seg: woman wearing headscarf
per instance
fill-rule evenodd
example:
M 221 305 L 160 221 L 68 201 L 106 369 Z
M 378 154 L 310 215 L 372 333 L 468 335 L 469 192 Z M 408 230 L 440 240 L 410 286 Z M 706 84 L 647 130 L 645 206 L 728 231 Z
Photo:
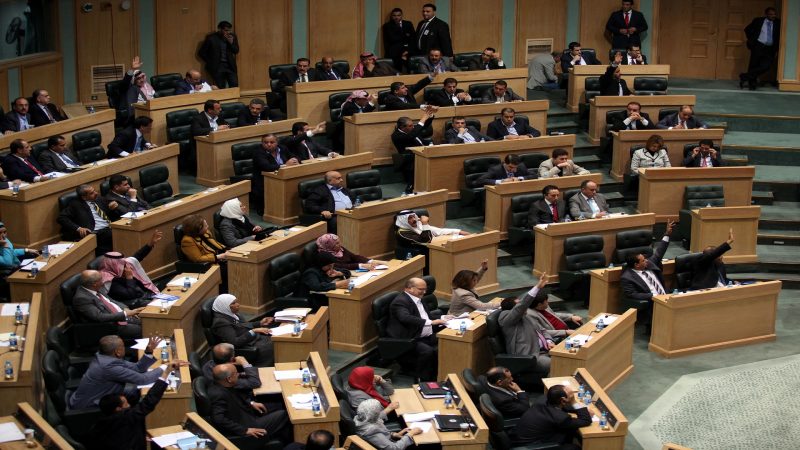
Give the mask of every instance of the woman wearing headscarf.
M 257 352 L 255 360 L 249 362 L 253 365 L 263 367 L 274 365 L 274 358 L 273 345 L 270 337 L 271 331 L 266 326 L 273 322 L 273 317 L 266 317 L 256 322 L 244 322 L 238 314 L 240 306 L 235 296 L 228 294 L 218 295 L 212 304 L 213 318 L 211 329 L 212 334 L 221 342 L 232 344 L 236 348 L 255 347 Z
M 7 230 L 3 222 L 0 222 L 0 297 L 10 299 L 10 288 L 5 279 L 10 275 L 19 270 L 21 262 L 26 256 L 35 257 L 40 254 L 35 250 L 26 248 L 15 248 L 13 244 L 7 235 Z
M 364 269 L 373 270 L 376 266 L 387 263 L 384 261 L 369 259 L 363 256 L 354 254 L 342 246 L 339 238 L 336 234 L 328 233 L 317 238 L 316 242 L 319 253 L 328 253 L 334 256 L 335 260 L 334 267 L 350 270 Z
M 394 392 L 394 388 L 389 380 L 385 380 L 381 377 L 375 374 L 373 368 L 366 366 L 360 366 L 353 369 L 348 378 L 348 385 L 344 387 L 349 405 L 356 411 L 362 402 L 369 399 L 374 399 L 378 401 L 384 409 L 380 419 L 386 420 L 388 414 L 395 410 L 399 406 L 399 402 L 390 402 L 389 398 Z
M 297 296 L 309 298 L 311 306 L 314 310 L 318 309 L 320 305 L 327 305 L 327 296 L 321 293 L 336 289 L 343 289 L 347 287 L 349 282 L 350 274 L 349 270 L 343 269 L 340 271 L 333 268 L 336 260 L 332 254 L 324 252 L 319 252 L 316 257 L 315 264 L 304 271 L 301 277 L 300 283 L 295 292 Z
M 452 285 L 453 291 L 449 309 L 447 314 L 457 316 L 463 313 L 468 313 L 476 310 L 483 311 L 499 308 L 499 303 L 485 302 L 480 301 L 477 294 L 474 289 L 477 284 L 488 269 L 488 260 L 484 260 L 477 271 L 467 270 L 462 270 L 457 273 L 452 281 Z
M 413 249 L 410 253 L 417 255 L 423 255 L 427 257 L 428 253 L 428 249 L 424 244 L 431 242 L 434 237 L 449 234 L 468 235 L 468 232 L 457 229 L 441 228 L 433 226 L 428 223 L 428 216 L 424 216 L 418 217 L 413 211 L 405 210 L 397 214 L 395 225 L 396 227 L 396 238 L 398 247 Z M 424 274 L 428 273 L 427 258 Z
M 254 225 L 247 216 L 247 212 L 246 208 L 237 197 L 223 203 L 220 213 L 222 217 L 219 226 L 219 231 L 222 237 L 222 242 L 226 247 L 231 248 L 238 246 L 255 239 L 255 235 L 263 231 L 262 227 Z
M 121 252 L 108 252 L 101 258 L 99 268 L 104 288 L 108 296 L 125 304 L 132 309 L 146 305 L 154 295 L 160 292 L 144 270 L 140 263 L 150 252 L 163 235 L 162 231 L 156 230 L 151 237 L 150 242 L 137 251 L 132 257 L 125 257 Z
M 356 431 L 357 435 L 364 439 L 377 449 L 382 450 L 402 450 L 414 444 L 412 436 L 422 433 L 422 430 L 418 428 L 406 428 L 398 432 L 393 433 L 386 428 L 381 417 L 384 411 L 383 407 L 379 401 L 375 399 L 369 399 L 364 401 L 358 406 L 355 418 Z

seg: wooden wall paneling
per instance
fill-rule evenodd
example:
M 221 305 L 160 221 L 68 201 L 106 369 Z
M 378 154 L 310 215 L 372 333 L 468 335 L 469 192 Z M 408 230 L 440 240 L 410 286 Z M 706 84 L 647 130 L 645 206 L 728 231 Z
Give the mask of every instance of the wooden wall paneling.
M 412 23 L 416 30 L 418 22 L 423 19 L 421 13 L 423 4 L 430 3 L 436 3 L 429 0 L 381 0 L 380 9 L 380 20 L 381 22 L 379 27 L 390 20 L 390 11 L 396 7 L 402 9 L 403 13 L 403 19 Z M 383 46 L 381 33 L 379 30 L 378 44 L 376 51 L 383 57 Z
M 566 35 L 568 7 L 567 0 L 518 0 L 516 6 L 516 21 L 515 66 L 520 67 L 526 67 L 526 39 L 541 38 L 553 38 L 554 51 L 559 51 L 567 48 Z
M 234 31 L 238 38 L 240 49 L 237 59 L 238 73 L 240 88 L 244 90 L 253 89 L 265 89 L 269 87 L 268 66 L 276 64 L 290 63 L 292 54 L 292 15 L 291 0 L 271 0 L 267 9 L 262 0 L 234 0 Z
M 31 95 L 35 89 L 43 89 L 47 90 L 51 97 L 51 101 L 58 105 L 62 105 L 64 101 L 63 89 L 62 62 L 62 58 L 60 54 L 56 53 L 47 53 L 26 62 L 19 67 L 21 84 L 21 94 L 27 97 Z
M 604 64 L 609 63 L 608 53 L 611 48 L 611 43 L 610 38 L 605 35 L 605 28 L 608 18 L 611 13 L 620 9 L 621 2 L 618 0 L 581 0 L 580 5 L 580 25 L 579 38 L 582 48 L 592 48 L 596 50 L 596 54 L 599 60 Z
M 452 3 L 450 28 L 454 51 L 458 53 L 480 51 L 487 47 L 492 47 L 500 51 L 502 47 L 503 7 L 503 0 L 460 0 Z
M 5 112 L 10 112 L 11 108 L 10 104 L 11 100 L 9 97 L 8 86 L 8 74 L 6 69 L 0 69 L 0 105 Z
M 312 66 L 324 56 L 330 56 L 336 59 L 348 60 L 352 69 L 358 61 L 358 55 L 364 50 L 364 20 L 363 16 L 364 0 L 315 0 L 309 4 L 308 12 L 309 16 L 308 25 L 308 46 L 310 53 L 308 57 L 311 61 Z
M 139 54 L 138 23 L 137 2 L 131 2 L 132 7 L 128 11 L 124 11 L 117 7 L 110 7 L 96 6 L 90 13 L 84 13 L 81 9 L 83 2 L 75 2 L 74 6 L 78 92 L 78 100 L 83 103 L 101 103 L 106 104 L 107 100 L 104 89 L 100 93 L 92 94 L 91 75 L 92 66 L 101 65 L 122 64 L 125 71 L 129 70 L 132 58 Z M 91 95 L 96 95 L 97 99 L 93 100 Z
M 672 77 L 679 77 L 713 79 L 715 75 L 717 44 L 716 32 L 717 15 L 716 0 L 673 0 L 659 3 L 659 29 L 658 33 L 659 63 L 671 65 L 670 72 Z
M 216 0 L 156 0 L 155 20 L 156 24 L 156 60 L 157 73 L 161 74 L 170 73 L 185 73 L 187 69 L 194 68 L 203 70 L 203 62 L 197 57 L 197 52 L 207 34 L 216 31 Z M 204 72 L 204 76 L 209 79 L 208 74 Z

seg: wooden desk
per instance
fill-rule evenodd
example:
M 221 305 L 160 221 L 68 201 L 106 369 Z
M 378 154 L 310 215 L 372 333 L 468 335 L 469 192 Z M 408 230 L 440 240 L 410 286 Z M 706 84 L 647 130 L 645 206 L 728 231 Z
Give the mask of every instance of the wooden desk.
M 465 178 L 463 166 L 464 160 L 481 157 L 489 157 L 494 156 L 502 160 L 508 154 L 515 154 L 540 153 L 550 156 L 553 149 L 558 148 L 563 148 L 568 151 L 571 158 L 575 141 L 575 134 L 556 136 L 543 136 L 538 138 L 506 141 L 507 140 L 468 144 L 458 144 L 411 148 L 415 155 L 415 189 L 424 190 L 448 189 L 448 200 L 455 200 L 460 198 L 460 189 L 465 187 Z
M 16 404 L 20 402 L 27 402 L 41 407 L 40 397 L 43 392 L 43 381 L 40 369 L 42 343 L 44 339 L 43 318 L 44 307 L 40 293 L 35 293 L 27 297 L 14 297 L 20 300 L 15 303 L 29 303 L 29 315 L 25 316 L 21 325 L 15 325 L 14 316 L 0 316 L 0 333 L 8 333 L 13 332 L 17 335 L 18 345 L 21 350 L 11 352 L 8 347 L 3 347 L 2 362 L 11 361 L 14 371 L 14 377 L 8 381 L 4 377 L 0 378 L 0 395 L 4 399 L 0 404 L 0 415 L 8 415 L 16 411 Z
M 100 183 L 115 173 L 129 176 L 136 187 L 140 187 L 138 171 L 142 168 L 159 164 L 166 165 L 170 172 L 169 181 L 176 195 L 179 193 L 177 158 L 180 149 L 176 143 L 167 146 L 118 159 L 96 166 L 85 165 L 82 171 L 44 182 L 31 184 L 20 189 L 19 194 L 15 197 L 9 189 L 0 190 L 0 210 L 5 224 L 11 233 L 15 246 L 39 248 L 46 243 L 51 243 L 60 237 L 60 225 L 56 222 L 59 212 L 58 199 L 61 195 L 74 192 L 76 187 L 82 184 L 90 184 L 99 192 Z
M 634 336 L 634 327 L 636 320 L 637 310 L 632 308 L 617 316 L 616 320 L 598 333 L 594 332 L 597 326 L 589 320 L 576 330 L 574 334 L 591 335 L 591 339 L 574 353 L 566 350 L 564 340 L 550 350 L 551 363 L 550 376 L 565 376 L 575 372 L 579 368 L 584 368 L 592 373 L 601 387 L 605 390 L 610 390 L 627 377 L 634 369 L 632 356 Z M 604 317 L 609 314 L 601 313 L 593 318 Z
M 346 439 L 342 447 L 345 450 L 378 450 L 362 438 L 356 435 L 349 435 Z
M 360 206 L 351 210 L 337 210 L 337 233 L 344 247 L 354 253 L 377 259 L 384 259 L 392 257 L 397 243 L 394 230 L 395 216 L 398 212 L 407 209 L 426 209 L 430 215 L 430 224 L 443 228 L 445 222 L 447 193 L 444 189 L 434 191 L 424 192 L 412 195 L 377 201 L 365 202 Z
M 458 331 L 446 328 L 437 333 L 438 345 L 438 374 L 440 378 L 450 373 L 454 373 L 461 377 L 461 373 L 464 368 L 470 368 L 477 374 L 483 374 L 492 367 L 493 357 L 487 337 L 486 315 L 473 310 L 469 317 L 474 323 L 467 330 L 463 336 L 459 336 Z
M 474 271 L 481 261 L 486 259 L 490 260 L 489 267 L 473 290 L 480 296 L 499 291 L 499 284 L 497 280 L 497 250 L 500 239 L 500 234 L 497 230 L 480 233 L 455 237 L 450 235 L 435 237 L 431 243 L 427 244 L 430 260 L 429 265 L 430 275 L 440 281 L 434 293 L 437 297 L 449 297 L 452 293 L 449 281 L 453 279 L 458 271 L 465 269 Z
M 307 437 L 312 431 L 322 429 L 330 431 L 338 442 L 340 413 L 339 404 L 332 387 L 330 380 L 325 371 L 323 361 L 318 353 L 313 352 L 308 355 L 308 360 L 304 358 L 299 362 L 275 363 L 275 370 L 296 370 L 304 368 L 307 361 L 311 361 L 315 368 L 320 384 L 316 387 L 304 387 L 295 379 L 283 380 L 279 382 L 288 414 L 294 430 L 294 438 L 296 442 L 305 442 Z M 302 410 L 293 408 L 288 397 L 294 394 L 307 394 L 311 392 L 316 392 L 327 400 L 328 408 L 323 408 L 320 416 L 314 416 L 311 410 Z
M 605 73 L 608 65 L 603 64 L 599 65 L 591 65 L 575 66 L 569 70 L 567 98 L 565 106 L 573 112 L 578 112 L 579 104 L 585 103 L 585 84 L 586 78 L 595 77 L 599 77 Z M 668 78 L 670 74 L 670 65 L 620 65 L 622 78 L 626 80 L 628 86 L 632 89 L 634 85 L 634 78 L 638 76 L 649 77 L 661 77 Z
M 60 292 L 60 284 L 76 274 L 86 269 L 88 263 L 95 258 L 96 235 L 89 235 L 76 243 L 68 250 L 59 256 L 51 256 L 47 265 L 41 269 L 35 278 L 29 278 L 30 272 L 24 271 L 18 271 L 8 276 L 7 280 L 10 286 L 12 299 L 29 299 L 36 293 L 40 293 L 43 303 L 41 314 L 42 326 L 46 329 L 52 326 L 58 325 L 67 318 Z M 43 261 L 43 257 L 38 256 L 37 261 Z
M 187 431 L 191 432 L 200 438 L 208 439 L 212 441 L 209 446 L 207 442 L 207 448 L 218 450 L 238 450 L 238 448 L 195 412 L 187 412 L 185 416 L 184 425 L 171 425 L 146 430 L 150 438 Z M 165 449 L 179 449 L 176 445 L 165 447 Z
M 319 222 L 308 227 L 304 227 L 299 231 L 278 231 L 261 241 L 251 241 L 231 249 L 228 259 L 228 268 L 229 292 L 237 297 L 243 312 L 257 316 L 264 314 L 271 305 L 274 294 L 270 283 L 269 268 L 269 263 L 271 259 L 289 252 L 301 254 L 304 246 L 327 232 L 327 228 L 325 222 Z
M 249 142 L 260 142 L 261 136 L 272 133 L 278 136 L 288 135 L 291 131 L 292 123 L 305 120 L 300 118 L 234 128 L 213 132 L 206 136 L 199 136 L 195 137 L 197 156 L 197 170 L 196 183 L 206 186 L 216 186 L 222 184 L 227 184 L 234 173 L 231 152 L 231 145 Z
M 546 185 L 555 185 L 562 191 L 579 187 L 583 180 L 591 180 L 598 184 L 602 183 L 602 174 L 598 173 L 591 174 L 541 179 L 537 179 L 486 186 L 485 213 L 485 220 L 484 231 L 496 230 L 500 232 L 501 239 L 507 239 L 508 228 L 512 223 L 511 201 L 514 196 L 540 192 Z
M 264 179 L 264 220 L 281 226 L 298 223 L 301 212 L 301 207 L 298 186 L 301 181 L 323 178 L 325 173 L 329 171 L 339 171 L 344 178 L 348 172 L 371 169 L 372 163 L 372 153 L 367 153 L 346 155 L 333 158 L 319 158 L 305 161 L 301 164 L 293 166 L 284 166 L 274 172 L 262 172 Z
M 221 271 L 218 265 L 214 265 L 206 273 L 190 273 L 178 274 L 174 278 L 190 277 L 199 279 L 186 292 L 182 292 L 182 288 L 176 287 L 166 287 L 162 293 L 181 297 L 165 312 L 161 312 L 160 306 L 147 306 L 140 316 L 142 323 L 142 336 L 148 336 L 157 335 L 170 336 L 176 328 L 184 330 L 184 337 L 188 351 L 195 351 L 201 354 L 206 350 L 207 345 L 200 322 L 199 315 L 200 306 L 205 300 L 219 295 L 219 286 L 221 282 Z
M 375 92 L 388 89 L 391 82 L 400 81 L 411 87 L 426 75 L 423 74 L 412 74 L 390 77 L 380 77 L 299 83 L 286 87 L 287 107 L 288 118 L 305 117 L 309 123 L 317 123 L 330 120 L 329 98 L 331 94 L 342 92 L 350 92 L 361 89 Z M 477 83 L 493 83 L 497 80 L 502 79 L 506 81 L 511 89 L 523 96 L 526 91 L 527 75 L 527 68 L 513 68 L 490 71 L 473 71 L 453 73 L 449 72 L 436 75 L 428 87 L 442 87 L 444 79 L 451 77 L 458 79 L 460 89 L 468 91 L 470 85 Z M 416 96 L 418 102 L 423 102 L 424 88 Z
M 349 153 L 354 152 L 360 153 L 367 152 L 373 152 L 373 164 L 380 165 L 392 164 L 392 157 L 397 151 L 391 140 L 391 135 L 396 128 L 397 120 L 401 117 L 408 117 L 417 122 L 422 114 L 420 110 L 401 110 L 399 111 L 388 111 L 372 112 L 368 114 L 357 114 L 344 118 L 345 126 L 345 147 Z M 480 120 L 482 131 L 486 131 L 489 123 L 499 116 L 502 108 L 508 106 L 513 107 L 518 115 L 525 115 L 529 117 L 530 125 L 546 136 L 547 111 L 550 104 L 544 100 L 500 104 L 487 104 L 467 105 L 452 107 L 440 107 L 431 125 L 433 132 L 433 142 L 438 144 L 444 141 L 444 125 L 455 116 L 463 116 Z
M 425 256 L 419 255 L 409 260 L 392 260 L 388 262 L 390 268 L 379 275 L 356 287 L 349 293 L 344 289 L 337 289 L 326 292 L 331 313 L 330 322 L 331 330 L 329 347 L 334 350 L 358 353 L 364 353 L 375 346 L 378 338 L 372 315 L 372 303 L 375 298 L 389 291 L 402 291 L 404 284 L 409 278 L 421 276 L 425 261 Z
M 177 374 L 180 380 L 176 389 L 168 387 L 159 403 L 157 408 L 146 417 L 146 424 L 148 428 L 165 427 L 174 423 L 175 418 L 181 416 L 191 410 L 190 406 L 193 399 L 190 371 L 188 365 L 180 368 Z M 174 329 L 170 340 L 172 349 L 169 353 L 169 362 L 162 362 L 160 349 L 155 349 L 153 356 L 157 359 L 149 369 L 157 368 L 162 364 L 167 364 L 174 360 L 188 361 L 188 355 L 186 343 L 182 329 Z M 146 394 L 149 388 L 141 388 L 140 393 L 143 398 Z M 139 358 L 143 357 L 145 351 L 139 350 Z
M 594 317 L 601 313 L 620 314 L 624 312 L 621 302 L 620 280 L 623 269 L 620 265 L 618 267 L 598 269 L 590 271 L 590 293 L 589 316 Z M 666 291 L 671 291 L 676 284 L 675 275 L 675 260 L 664 260 L 663 263 L 662 274 L 664 279 Z
M 13 412 L 16 415 L 6 415 L 0 418 L 0 423 L 15 423 L 21 432 L 28 428 L 34 430 L 34 435 L 37 446 L 32 447 L 27 447 L 24 440 L 11 442 L 0 443 L 0 450 L 14 450 L 45 449 L 73 450 L 74 448 L 27 402 L 22 402 L 17 404 L 17 410 Z M 8 406 L 14 406 L 8 400 Z
M 328 307 L 322 305 L 316 313 L 308 315 L 304 321 L 308 326 L 297 336 L 292 336 L 291 334 L 279 336 L 272 336 L 271 340 L 273 344 L 276 364 L 304 360 L 310 353 L 314 352 L 318 354 L 325 370 L 329 367 L 328 356 L 328 328 L 329 314 Z
M 649 137 L 655 134 L 662 135 L 672 168 L 682 168 L 684 145 L 689 144 L 697 145 L 701 139 L 709 139 L 721 148 L 724 135 L 724 129 L 692 129 L 690 130 L 624 130 L 617 132 L 612 132 L 613 142 L 612 164 L 610 174 L 616 181 L 622 181 L 624 174 L 630 172 L 631 146 L 643 146 Z
M 452 385 L 457 395 L 461 400 L 461 404 L 474 423 L 477 428 L 470 436 L 465 438 L 460 431 L 450 432 L 439 431 L 434 424 L 427 432 L 412 437 L 417 445 L 430 444 L 441 444 L 442 448 L 470 450 L 485 450 L 488 442 L 489 430 L 478 409 L 473 403 L 462 383 L 456 374 L 450 372 L 446 378 Z M 406 413 L 415 413 L 438 410 L 443 415 L 461 415 L 459 409 L 448 410 L 444 408 L 443 399 L 439 398 L 433 399 L 423 399 L 416 386 L 409 388 L 396 389 L 391 397 L 391 401 L 399 401 L 399 406 L 396 411 L 399 417 Z
M 730 251 L 725 253 L 724 257 L 725 263 L 750 263 L 758 261 L 758 256 L 756 251 L 759 219 L 760 215 L 760 206 L 738 206 L 733 207 L 699 208 L 691 211 L 692 219 L 690 247 L 690 252 L 700 252 L 708 246 L 718 246 L 723 238 L 725 239 L 729 230 L 733 229 L 736 240 Z
M 233 184 L 208 189 L 181 199 L 179 203 L 156 207 L 132 219 L 121 219 L 111 224 L 113 230 L 114 248 L 126 255 L 131 255 L 148 243 L 153 232 L 157 229 L 164 233 L 165 239 L 154 247 L 148 256 L 142 261 L 142 265 L 151 278 L 159 277 L 174 270 L 173 264 L 177 261 L 176 249 L 171 236 L 173 228 L 181 223 L 188 214 L 199 214 L 213 227 L 213 214 L 220 209 L 224 201 L 238 197 L 243 205 L 247 205 L 251 182 L 247 180 Z
M 71 147 L 71 138 L 74 133 L 90 130 L 98 130 L 101 134 L 101 146 L 106 147 L 112 140 L 115 133 L 114 127 L 115 111 L 111 110 L 103 110 L 93 114 L 88 114 L 46 125 L 40 126 L 27 130 L 6 135 L 0 134 L 0 152 L 8 152 L 11 142 L 17 139 L 23 139 L 31 145 L 42 142 L 46 142 L 49 137 L 56 135 L 62 135 Z
M 209 92 L 171 96 L 155 98 L 146 102 L 138 103 L 134 104 L 135 112 L 136 117 L 143 116 L 153 118 L 153 127 L 151 133 L 151 142 L 157 145 L 161 145 L 167 142 L 167 128 L 166 115 L 171 112 L 186 109 L 196 109 L 198 112 L 203 111 L 203 105 L 207 100 L 212 99 L 219 101 L 220 103 L 235 102 L 239 101 L 240 93 L 239 88 L 229 88 L 225 89 L 220 89 Z
M 647 113 L 654 124 L 658 124 L 659 110 L 666 108 L 672 108 L 677 109 L 684 105 L 694 106 L 696 102 L 696 95 L 639 95 L 637 96 L 597 96 L 589 101 L 590 108 L 589 125 L 589 141 L 594 145 L 598 145 L 601 138 L 605 136 L 606 128 L 606 113 L 613 110 L 626 110 L 627 104 L 634 101 L 641 104 L 641 112 Z M 664 130 L 645 130 L 656 133 Z
M 676 219 L 684 204 L 684 192 L 686 186 L 705 185 L 723 185 L 726 207 L 741 206 L 747 206 L 751 205 L 753 180 L 756 168 L 752 166 L 739 167 L 691 168 L 658 168 L 640 169 L 640 183 L 637 208 L 640 213 L 654 213 L 658 222 L 664 222 L 670 219 Z
M 776 340 L 775 328 L 777 304 L 782 281 L 770 281 L 743 285 L 688 292 L 676 295 L 664 295 L 654 296 L 653 325 L 648 349 L 667 358 L 699 353 L 749 344 Z
M 582 439 L 582 450 L 623 450 L 625 446 L 625 439 L 627 435 L 629 422 L 602 387 L 601 383 L 597 381 L 586 368 L 578 368 L 572 376 L 544 378 L 543 382 L 546 390 L 557 384 L 568 386 L 576 392 L 581 383 L 593 392 L 592 402 L 588 409 L 591 415 L 599 417 L 603 410 L 607 412 L 609 420 L 609 429 L 603 431 L 598 422 L 594 422 L 590 425 L 579 429 L 579 433 Z
M 534 262 L 533 275 L 539 277 L 543 273 L 548 273 L 551 284 L 557 282 L 559 278 L 558 271 L 565 269 L 564 246 L 564 241 L 569 237 L 587 235 L 602 235 L 604 242 L 603 252 L 609 262 L 616 246 L 616 233 L 623 231 L 641 229 L 651 229 L 655 221 L 655 214 L 637 214 L 611 217 L 603 219 L 592 219 L 563 223 L 551 224 L 543 228 L 537 226 L 533 227 L 535 234 Z

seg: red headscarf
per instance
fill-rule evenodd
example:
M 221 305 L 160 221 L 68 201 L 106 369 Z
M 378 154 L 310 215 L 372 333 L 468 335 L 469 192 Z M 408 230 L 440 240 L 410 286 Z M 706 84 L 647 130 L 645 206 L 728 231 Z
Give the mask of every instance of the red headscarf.
M 365 366 L 359 366 L 352 370 L 348 379 L 348 382 L 351 387 L 365 392 L 380 402 L 383 407 L 389 406 L 389 401 L 380 395 L 376 390 L 374 386 L 374 371 L 372 368 Z

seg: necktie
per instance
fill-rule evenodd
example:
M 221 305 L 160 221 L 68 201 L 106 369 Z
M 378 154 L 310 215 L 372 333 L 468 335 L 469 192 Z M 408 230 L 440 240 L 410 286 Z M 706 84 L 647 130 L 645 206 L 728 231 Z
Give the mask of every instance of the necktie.
M 475 139 L 468 133 L 470 132 L 465 132 L 463 135 L 462 139 L 464 142 L 465 143 L 471 143 L 475 142 Z
M 642 272 L 645 276 L 645 277 L 649 282 L 651 289 L 655 290 L 658 295 L 664 294 L 664 291 L 661 285 L 657 280 L 647 269 Z
M 23 162 L 32 170 L 39 176 L 41 176 L 44 174 L 39 170 L 31 163 L 26 159 L 23 159 Z
M 108 220 L 107 216 L 105 214 L 96 202 L 91 202 L 92 206 L 100 218 L 105 219 L 103 220 Z
M 78 165 L 76 162 L 71 159 L 68 155 L 64 154 L 59 154 L 60 158 L 68 165 L 77 167 Z
M 507 178 L 513 178 L 514 176 L 514 174 L 510 172 L 507 172 Z
M 772 21 L 768 20 L 767 21 L 767 35 L 766 44 L 764 45 L 771 46 L 772 44 Z
M 136 143 L 134 147 L 134 151 L 138 151 L 142 149 L 143 145 L 143 140 L 144 140 L 143 136 L 139 136 L 136 141 Z
M 55 120 L 50 112 L 48 107 L 45 105 L 40 107 L 43 109 L 47 116 L 50 122 L 54 124 Z
M 554 203 L 550 205 L 552 212 L 553 218 L 553 222 L 557 223 L 559 220 L 558 212 L 557 209 L 557 205 Z
M 305 147 L 307 151 L 308 157 L 308 159 L 313 159 L 314 157 L 309 146 L 307 142 L 304 141 L 303 144 Z
M 624 93 L 621 81 L 620 83 L 619 81 L 618 86 L 618 96 L 623 96 L 624 94 Z
M 541 331 L 536 331 L 540 347 L 541 350 L 545 352 L 549 351 L 547 340 Z
M 418 48 L 422 49 L 422 39 L 427 28 L 429 24 L 429 21 L 426 21 L 423 25 L 419 32 L 418 44 Z
M 302 74 L 301 77 L 301 82 L 307 82 L 307 76 L 306 74 Z
M 718 283 L 723 286 L 727 285 L 726 284 L 726 281 L 724 276 L 723 276 L 722 272 L 718 270 Z
M 97 295 L 100 300 L 103 304 L 109 313 L 115 313 L 119 311 L 119 308 L 108 300 L 102 294 L 98 293 Z M 117 324 L 120 325 L 128 325 L 127 321 L 118 321 Z
M 630 12 L 626 12 L 624 18 L 626 27 L 630 26 L 629 25 L 629 18 Z
M 29 129 L 30 127 L 29 123 L 26 116 L 19 115 L 20 121 L 20 131 L 23 131 Z
M 705 157 L 701 155 L 701 162 L 700 167 L 707 167 L 707 161 L 706 157 Z
M 339 80 L 339 77 L 335 74 L 336 73 L 332 71 L 328 73 L 328 78 L 331 80 Z

